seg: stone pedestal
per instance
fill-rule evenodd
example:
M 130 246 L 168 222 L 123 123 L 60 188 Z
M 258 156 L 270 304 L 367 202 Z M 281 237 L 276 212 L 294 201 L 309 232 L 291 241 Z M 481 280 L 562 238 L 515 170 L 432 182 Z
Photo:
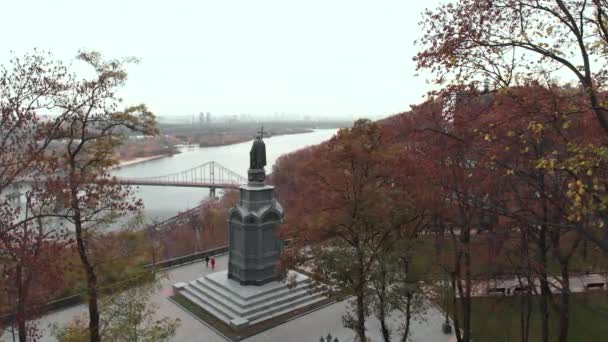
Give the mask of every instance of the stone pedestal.
M 277 229 L 283 218 L 283 207 L 275 200 L 273 192 L 274 187 L 255 182 L 251 182 L 240 187 L 240 201 L 229 213 L 230 250 L 229 255 L 228 277 L 237 281 L 242 285 L 261 285 L 279 279 L 276 270 L 283 244 L 282 240 L 278 239 Z
M 238 282 L 228 278 L 226 271 L 220 271 L 192 281 L 188 283 L 178 283 L 173 285 L 174 292 L 186 298 L 194 304 L 202 308 L 236 330 L 244 328 L 248 326 L 298 309 L 302 309 L 313 306 L 326 298 L 323 294 L 311 291 L 311 281 L 307 276 L 293 271 L 289 271 L 289 277 L 294 282 L 290 284 L 285 282 L 273 281 L 260 286 L 243 286 Z

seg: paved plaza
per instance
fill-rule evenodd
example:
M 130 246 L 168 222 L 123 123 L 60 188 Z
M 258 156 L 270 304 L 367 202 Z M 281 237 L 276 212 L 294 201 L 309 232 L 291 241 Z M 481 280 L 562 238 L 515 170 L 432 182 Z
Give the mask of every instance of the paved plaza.
M 204 262 L 198 262 L 170 269 L 166 271 L 168 277 L 162 280 L 162 290 L 155 294 L 151 300 L 159 306 L 157 313 L 159 317 L 167 316 L 179 318 L 182 322 L 173 340 L 178 341 L 188 341 L 225 342 L 226 340 L 212 329 L 179 307 L 168 299 L 171 294 L 171 285 L 177 282 L 185 282 L 209 273 L 226 270 L 228 259 L 227 254 L 216 258 L 217 262 L 215 270 L 205 267 Z M 354 336 L 353 332 L 342 327 L 341 317 L 346 311 L 347 302 L 340 302 L 323 308 L 300 317 L 244 340 L 248 342 L 275 341 L 303 341 L 318 342 L 320 337 L 330 333 L 342 342 L 354 342 Z M 442 313 L 431 306 L 424 320 L 412 321 L 412 341 L 435 341 L 439 342 L 455 340 L 453 335 L 447 336 L 441 333 Z M 56 323 L 63 324 L 76 316 L 86 314 L 86 305 L 79 305 L 70 308 L 53 312 L 39 319 L 39 327 L 43 329 L 43 336 L 42 341 L 54 341 L 48 328 L 49 324 Z M 382 341 L 379 324 L 376 320 L 369 318 L 368 325 L 368 334 L 375 341 Z M 5 333 L 0 340 L 8 342 L 13 341 L 10 333 Z

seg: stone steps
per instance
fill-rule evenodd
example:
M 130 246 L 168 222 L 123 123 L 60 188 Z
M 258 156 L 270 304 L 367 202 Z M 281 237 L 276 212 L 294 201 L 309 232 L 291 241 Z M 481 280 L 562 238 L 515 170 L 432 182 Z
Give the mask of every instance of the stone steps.
M 313 294 L 305 297 L 302 297 L 297 300 L 286 303 L 283 305 L 271 308 L 265 311 L 252 315 L 246 317 L 247 320 L 249 320 L 250 324 L 260 322 L 282 314 L 290 312 L 299 308 L 311 305 L 325 298 L 322 294 Z
M 260 295 L 253 296 L 249 298 L 244 299 L 239 295 L 215 282 L 209 280 L 205 278 L 201 278 L 189 284 L 195 287 L 202 287 L 206 291 L 211 292 L 218 296 L 222 297 L 226 300 L 239 307 L 248 308 L 260 305 L 262 303 L 280 298 L 288 294 L 292 294 L 304 290 L 308 291 L 310 289 L 311 283 L 309 279 L 297 282 L 296 282 L 295 287 L 289 288 L 287 285 L 278 287 L 273 291 L 269 291 Z
M 190 283 L 186 289 L 190 292 L 196 292 L 197 295 L 206 297 L 206 301 L 214 303 L 214 307 L 220 308 L 230 314 L 246 317 L 257 312 L 263 311 L 273 306 L 278 305 L 295 300 L 308 294 L 306 289 L 298 290 L 296 291 L 284 292 L 276 298 L 265 301 L 261 301 L 257 302 L 257 305 L 239 305 L 222 297 L 217 296 L 215 293 L 207 288 L 203 287 L 196 283 Z
M 203 308 L 208 312 L 229 325 L 233 317 L 227 316 L 223 311 L 215 309 L 211 304 L 207 302 L 202 298 L 198 297 L 200 296 L 190 294 L 188 291 L 179 291 L 179 294 L 186 298 L 195 304 Z
M 288 312 L 311 305 L 326 298 L 320 293 L 310 293 L 312 283 L 308 277 L 300 275 L 296 278 L 296 284 L 295 288 L 288 288 L 287 283 L 275 282 L 258 287 L 254 286 L 243 286 L 231 280 L 225 279 L 217 274 L 211 277 L 207 276 L 179 286 L 177 292 L 226 323 L 238 328 L 246 325 L 263 321 Z
M 217 289 L 212 289 L 209 287 L 200 286 L 201 281 L 195 281 L 188 284 L 185 288 L 187 292 L 197 298 L 202 302 L 210 306 L 215 310 L 220 312 L 225 316 L 230 318 L 239 317 L 250 319 L 257 319 L 278 310 L 282 310 L 285 305 L 296 305 L 308 299 L 313 295 L 309 291 L 309 283 L 307 287 L 301 286 L 291 289 L 286 288 L 281 290 L 276 293 L 270 293 L 262 297 L 257 296 L 254 302 L 250 303 L 246 302 L 237 303 L 234 299 L 230 300 L 225 296 L 220 296 L 216 295 L 223 290 Z
M 230 280 L 226 281 L 225 277 L 219 276 L 218 278 L 217 274 L 213 274 L 196 280 L 207 281 L 213 284 L 217 288 L 221 288 L 229 293 L 231 297 L 240 299 L 240 300 L 249 302 L 257 298 L 265 297 L 270 294 L 275 293 L 280 290 L 288 289 L 288 282 L 275 282 L 261 286 L 249 285 L 251 286 L 240 287 L 243 291 L 237 291 L 233 290 L 232 284 L 236 284 L 236 282 Z M 296 286 L 311 282 L 308 277 L 298 274 L 295 280 Z M 253 291 L 249 291 L 246 289 L 254 289 Z
M 321 294 L 315 294 L 310 297 L 307 301 L 303 301 L 296 305 L 290 306 L 284 309 L 274 312 L 263 318 L 250 321 L 250 324 L 255 324 L 277 316 L 291 312 L 295 310 L 307 307 L 327 298 Z

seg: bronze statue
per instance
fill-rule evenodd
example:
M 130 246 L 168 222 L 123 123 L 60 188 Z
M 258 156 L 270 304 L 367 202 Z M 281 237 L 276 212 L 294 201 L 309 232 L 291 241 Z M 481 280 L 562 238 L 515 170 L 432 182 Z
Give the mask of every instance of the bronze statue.
M 263 169 L 266 164 L 266 157 L 265 144 L 259 134 L 254 141 L 250 151 L 250 169 Z

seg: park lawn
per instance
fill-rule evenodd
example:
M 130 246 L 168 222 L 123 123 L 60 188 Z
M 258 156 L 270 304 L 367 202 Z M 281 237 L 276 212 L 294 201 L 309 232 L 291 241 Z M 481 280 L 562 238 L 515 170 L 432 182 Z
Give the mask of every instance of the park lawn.
M 484 278 L 517 273 L 518 265 L 525 264 L 525 260 L 518 260 L 522 255 L 517 249 L 517 241 L 505 242 L 499 247 L 485 241 L 486 235 L 479 235 L 470 245 L 472 258 L 471 265 L 474 278 Z M 412 271 L 423 275 L 427 279 L 442 279 L 446 276 L 445 271 L 441 265 L 453 265 L 455 256 L 453 244 L 449 241 L 449 237 L 439 241 L 434 236 L 424 236 L 415 240 L 413 246 Z M 571 275 L 590 272 L 595 273 L 608 272 L 608 255 L 596 249 L 589 248 L 585 251 L 580 247 L 571 257 L 569 268 Z M 549 274 L 560 275 L 560 266 L 554 258 L 549 258 L 547 268 Z
M 472 298 L 472 332 L 473 341 L 480 342 L 492 341 L 499 342 L 520 341 L 520 330 L 519 301 L 518 297 L 486 297 L 486 298 Z M 571 298 L 571 319 L 569 329 L 569 341 L 574 342 L 608 341 L 608 292 L 596 291 L 598 292 L 574 293 Z M 534 312 L 531 317 L 530 341 L 540 341 L 540 317 L 538 313 L 538 302 L 536 297 L 533 303 Z M 550 314 L 550 341 L 557 341 L 557 333 L 558 315 L 554 308 Z

